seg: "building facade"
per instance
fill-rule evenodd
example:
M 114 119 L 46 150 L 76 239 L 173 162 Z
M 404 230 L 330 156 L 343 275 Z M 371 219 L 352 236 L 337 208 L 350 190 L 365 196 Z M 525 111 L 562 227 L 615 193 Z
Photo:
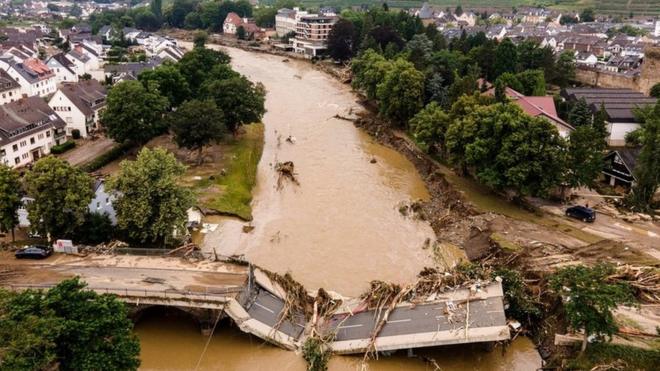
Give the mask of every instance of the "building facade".
M 95 80 L 82 80 L 76 83 L 64 83 L 50 99 L 48 104 L 54 111 L 66 124 L 66 134 L 71 136 L 74 130 L 78 130 L 81 137 L 85 138 L 98 129 L 99 118 L 101 111 L 105 108 L 107 91 L 105 87 Z
M 294 52 L 302 54 L 310 58 L 320 56 L 324 54 L 327 48 L 327 41 L 330 31 L 336 22 L 338 17 L 328 16 L 309 15 L 300 17 L 296 25 L 296 35 L 294 39 Z

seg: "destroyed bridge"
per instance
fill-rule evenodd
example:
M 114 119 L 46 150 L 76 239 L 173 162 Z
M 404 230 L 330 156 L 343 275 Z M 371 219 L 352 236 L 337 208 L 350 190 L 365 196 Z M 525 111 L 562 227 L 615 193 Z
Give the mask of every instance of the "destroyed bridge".
M 177 287 L 169 282 L 182 282 L 187 280 L 186 274 L 201 276 L 200 272 L 161 268 L 126 268 L 124 273 L 120 267 L 103 268 L 69 265 L 56 268 L 80 276 L 87 281 L 89 289 L 101 294 L 113 294 L 130 305 L 133 317 L 138 318 L 144 310 L 154 306 L 176 307 L 193 315 L 201 325 L 203 332 L 209 333 L 220 318 L 229 317 L 244 331 L 276 345 L 290 350 L 301 349 L 312 327 L 333 339 L 326 344 L 336 354 L 363 353 L 367 351 L 387 351 L 457 344 L 491 342 L 508 340 L 510 336 L 504 312 L 502 287 L 500 282 L 495 281 L 447 291 L 432 295 L 421 302 L 402 302 L 394 304 L 384 318 L 382 309 L 370 309 L 363 300 L 344 298 L 334 295 L 339 305 L 321 319 L 287 307 L 287 291 L 266 272 L 253 266 L 236 266 L 229 272 L 218 273 L 205 281 L 213 285 L 190 285 Z M 4 284 L 7 289 L 18 291 L 28 289 L 48 289 L 56 284 L 27 285 L 18 283 Z M 134 275 L 118 283 L 113 277 Z

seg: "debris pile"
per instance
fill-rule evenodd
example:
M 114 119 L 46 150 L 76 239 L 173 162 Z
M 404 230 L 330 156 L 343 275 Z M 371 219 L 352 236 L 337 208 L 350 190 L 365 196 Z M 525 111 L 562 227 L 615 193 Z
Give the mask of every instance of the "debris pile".
M 277 189 L 282 189 L 284 180 L 288 179 L 296 185 L 300 185 L 297 179 L 294 167 L 294 163 L 291 161 L 284 162 L 278 162 L 275 166 L 275 170 L 279 173 L 279 177 L 277 183 Z
M 277 330 L 286 319 L 295 323 L 302 315 L 306 321 L 309 321 L 313 313 L 314 299 L 310 296 L 302 285 L 293 279 L 289 272 L 282 276 L 274 272 L 263 270 L 270 280 L 276 283 L 283 289 L 286 294 L 285 303 L 277 323 L 272 327 Z
M 165 255 L 169 256 L 173 256 L 180 257 L 193 260 L 204 260 L 204 257 L 199 246 L 194 243 L 188 243 L 181 246 L 170 251 Z
M 8 281 L 9 280 L 17 276 L 19 276 L 19 273 L 15 267 L 7 266 L 0 266 L 0 282 Z
M 630 265 L 618 266 L 615 274 L 607 278 L 616 282 L 627 282 L 635 291 L 637 297 L 642 301 L 654 304 L 660 304 L 660 272 L 658 269 L 649 267 L 639 267 Z
M 90 254 L 111 255 L 115 253 L 115 249 L 130 247 L 127 243 L 118 240 L 114 240 L 107 243 L 102 243 L 95 246 L 82 246 L 78 249 L 80 254 Z

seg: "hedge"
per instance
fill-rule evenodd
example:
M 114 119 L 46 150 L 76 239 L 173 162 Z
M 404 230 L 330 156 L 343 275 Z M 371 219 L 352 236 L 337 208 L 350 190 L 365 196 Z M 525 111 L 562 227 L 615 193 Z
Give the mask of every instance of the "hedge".
M 60 154 L 65 152 L 75 147 L 76 145 L 74 141 L 73 140 L 69 140 L 61 144 L 51 147 L 50 152 L 53 154 Z
M 86 163 L 81 166 L 81 169 L 86 172 L 92 172 L 97 170 L 111 162 L 119 158 L 128 152 L 132 147 L 129 143 L 125 143 L 123 144 L 119 144 L 115 146 L 107 152 L 97 157 L 90 162 Z

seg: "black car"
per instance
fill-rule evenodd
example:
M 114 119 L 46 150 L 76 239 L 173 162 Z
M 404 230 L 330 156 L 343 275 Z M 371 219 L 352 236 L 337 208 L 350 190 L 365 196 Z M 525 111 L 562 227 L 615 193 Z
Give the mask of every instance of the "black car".
M 18 259 L 28 258 L 31 259 L 42 259 L 46 258 L 52 254 L 53 250 L 50 246 L 34 245 L 30 245 L 32 246 L 27 246 L 22 248 L 15 253 L 15 257 Z
M 594 222 L 596 218 L 596 213 L 593 209 L 583 206 L 577 206 L 570 207 L 566 211 L 566 216 L 581 220 L 584 222 Z

